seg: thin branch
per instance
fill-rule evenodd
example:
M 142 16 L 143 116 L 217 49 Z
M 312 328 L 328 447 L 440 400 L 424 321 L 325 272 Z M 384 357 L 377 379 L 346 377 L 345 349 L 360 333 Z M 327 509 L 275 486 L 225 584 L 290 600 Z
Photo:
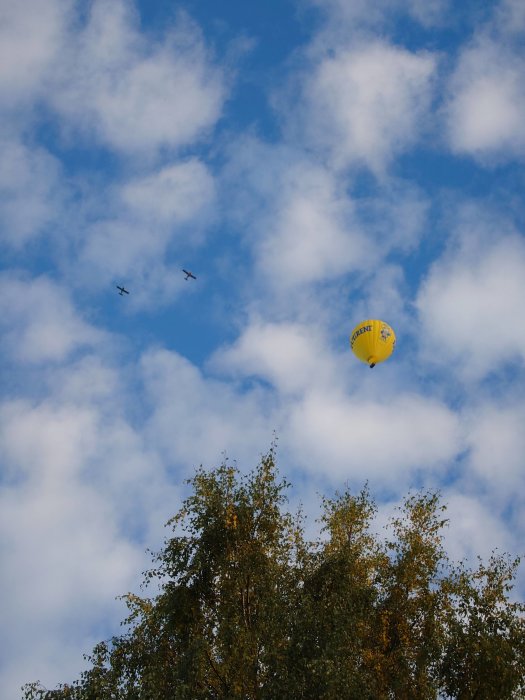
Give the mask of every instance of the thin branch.
M 210 654 L 208 650 L 206 648 L 206 655 L 213 671 L 221 683 L 224 687 L 227 694 L 229 691 L 229 687 L 228 685 L 216 667 Z

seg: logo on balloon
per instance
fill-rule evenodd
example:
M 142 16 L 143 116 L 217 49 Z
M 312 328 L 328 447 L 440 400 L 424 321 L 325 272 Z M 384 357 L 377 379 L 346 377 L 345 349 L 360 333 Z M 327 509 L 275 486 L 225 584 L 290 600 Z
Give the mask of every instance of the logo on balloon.
M 385 341 L 390 337 L 392 333 L 390 329 L 385 325 L 383 325 L 380 332 L 381 338 L 384 342 Z
M 362 327 L 355 331 L 351 338 L 351 347 L 353 347 L 354 343 L 358 336 L 359 336 L 364 333 L 372 330 L 372 326 L 370 325 L 365 325 L 367 326 L 362 326 Z

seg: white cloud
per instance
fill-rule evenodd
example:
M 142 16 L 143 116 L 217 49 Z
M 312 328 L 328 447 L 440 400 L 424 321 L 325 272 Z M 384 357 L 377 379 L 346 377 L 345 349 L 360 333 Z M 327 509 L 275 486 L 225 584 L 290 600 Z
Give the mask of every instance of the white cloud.
M 48 487 L 40 485 L 11 492 L 3 489 L 0 498 L 0 524 L 3 534 L 1 592 L 3 602 L 2 629 L 3 666 L 0 682 L 3 697 L 18 697 L 21 684 L 40 678 L 48 688 L 76 676 L 82 663 L 81 650 L 90 651 L 84 647 L 95 619 L 103 630 L 109 632 L 108 620 L 116 630 L 123 606 L 114 603 L 114 597 L 136 583 L 137 573 L 144 561 L 140 553 L 126 541 L 117 539 L 109 505 L 89 488 L 71 487 L 56 482 Z
M 115 597 L 130 590 L 138 592 L 141 573 L 149 563 L 146 545 L 156 549 L 165 534 L 163 525 L 179 505 L 179 484 L 174 485 L 156 452 L 124 416 L 136 414 L 136 407 L 128 401 L 125 370 L 108 366 L 93 355 L 71 365 L 45 371 L 48 393 L 42 400 L 12 400 L 0 404 L 0 462 L 3 477 L 0 483 L 0 525 L 2 532 L 0 591 L 4 605 L 1 641 L 4 652 L 0 686 L 2 697 L 15 697 L 21 684 L 39 678 L 48 688 L 78 676 L 83 665 L 82 656 L 97 641 L 117 632 L 125 611 L 122 604 L 113 602 Z
M 144 153 L 164 147 L 178 148 L 199 138 L 214 125 L 221 113 L 225 90 L 223 75 L 212 63 L 196 26 L 180 14 L 177 26 L 169 29 L 164 42 L 156 45 L 148 44 L 137 28 L 138 21 L 130 4 L 121 0 L 95 0 L 91 6 L 87 26 L 78 34 L 69 36 L 69 47 L 57 69 L 54 86 L 48 100 L 67 123 L 91 133 L 104 144 L 118 151 L 126 153 Z
M 46 480 L 53 481 L 74 479 L 85 460 L 89 460 L 95 449 L 95 427 L 93 423 L 94 417 L 91 411 L 75 409 L 69 405 L 57 410 L 47 408 L 33 409 L 24 402 L 15 402 L 3 406 L 2 415 L 2 432 L 3 452 L 8 466 L 16 465 L 15 478 L 29 476 L 34 469 L 37 485 L 45 485 Z M 38 470 L 38 465 L 46 466 Z
M 515 34 L 517 41 L 521 41 L 522 37 L 522 33 L 525 28 L 525 6 L 522 0 L 501 0 L 495 11 L 496 21 L 502 31 L 507 33 L 511 38 Z
M 460 237 L 460 245 L 435 263 L 418 293 L 417 302 L 421 326 L 420 336 L 426 362 L 446 364 L 466 380 L 477 380 L 505 366 L 509 361 L 525 361 L 525 318 L 522 301 L 525 297 L 525 243 L 519 236 L 502 233 L 500 240 L 490 241 L 483 240 L 481 224 L 477 231 L 463 232 Z
M 214 179 L 204 164 L 194 157 L 187 160 L 171 164 L 152 174 L 130 181 L 122 186 L 119 194 L 124 204 L 132 213 L 135 218 L 137 214 L 142 218 L 152 220 L 161 224 L 175 226 L 200 218 L 212 208 L 215 196 Z
M 257 261 L 264 273 L 276 286 L 285 288 L 335 277 L 361 266 L 366 260 L 370 265 L 374 248 L 367 240 L 357 221 L 351 200 L 340 192 L 333 177 L 325 170 L 300 166 L 289 169 L 284 175 L 286 186 L 277 196 L 276 211 L 265 220 L 261 238 L 257 245 Z
M 0 93 L 4 108 L 32 99 L 43 94 L 48 70 L 56 59 L 62 54 L 64 37 L 72 5 L 71 0 L 24 0 L 24 2 L 12 2 L 8 0 L 0 0 Z
M 130 219 L 108 219 L 97 222 L 89 227 L 83 247 L 80 252 L 80 262 L 88 267 L 90 273 L 94 269 L 105 278 L 109 280 L 116 275 L 135 278 L 145 271 L 145 267 L 154 263 L 158 266 L 164 255 L 168 240 L 169 234 L 165 227 L 157 228 L 154 224 L 134 221 Z
M 2 600 L 10 602 L 3 610 L 3 631 L 10 630 L 9 637 L 2 640 L 5 652 L 2 679 L 3 693 L 12 698 L 22 683 L 39 678 L 51 686 L 65 678 L 59 674 L 76 675 L 81 658 L 74 659 L 68 649 L 88 634 L 94 619 L 106 620 L 108 616 L 114 620 L 117 606 L 111 601 L 115 595 L 124 591 L 135 581 L 143 556 L 125 539 L 119 539 L 114 510 L 107 497 L 82 478 L 83 469 L 97 450 L 96 414 L 92 410 L 71 405 L 54 406 L 48 405 L 33 406 L 19 401 L 3 405 L 1 411 L 0 451 L 3 470 L 7 477 L 0 489 L 0 517 L 3 536 L 1 590 Z M 16 664 L 22 656 L 27 662 L 24 669 Z M 33 676 L 35 664 L 40 665 L 39 676 Z M 54 658 L 54 665 L 46 668 L 50 656 Z
M 366 0 L 310 0 L 312 4 L 319 7 L 327 15 L 327 19 L 332 27 L 338 26 L 348 32 L 372 28 L 380 28 L 386 25 L 389 20 L 394 20 L 398 17 L 398 13 L 406 14 L 425 26 L 429 26 L 442 23 L 449 4 L 448 0 L 377 0 L 372 4 Z
M 183 161 L 171 163 L 158 170 L 137 176 L 108 191 L 103 208 L 94 204 L 97 217 L 85 226 L 79 246 L 76 282 L 91 283 L 93 279 L 101 279 L 106 284 L 115 283 L 117 278 L 132 286 L 133 296 L 126 300 L 131 307 L 138 308 L 173 300 L 183 288 L 181 273 L 184 256 L 198 248 L 204 240 L 206 229 L 216 214 L 216 189 L 215 182 L 208 168 L 195 157 Z
M 87 323 L 78 316 L 69 298 L 66 290 L 44 277 L 28 280 L 12 275 L 3 274 L 0 278 L 0 324 L 5 330 L 1 343 L 4 351 L 15 361 L 25 363 L 61 362 L 78 349 L 98 345 L 106 335 Z
M 230 147 L 229 158 L 223 181 L 228 199 L 227 215 L 236 220 L 248 240 L 255 234 L 258 241 L 268 237 L 274 242 L 267 245 L 275 248 L 274 252 L 265 250 L 270 267 L 273 261 L 279 266 L 278 257 L 282 250 L 286 258 L 287 275 L 301 275 L 303 257 L 307 267 L 304 273 L 307 278 L 313 275 L 311 258 L 315 254 L 320 256 L 319 263 L 320 269 L 338 265 L 330 251 L 330 244 L 323 250 L 323 239 L 341 248 L 345 234 L 351 234 L 354 223 L 354 208 L 342 185 L 331 172 L 305 156 L 304 151 L 269 144 L 252 137 L 244 137 Z M 359 247 L 357 240 L 344 255 L 345 260 L 351 259 Z M 290 248 L 295 248 L 295 255 L 299 257 L 292 266 L 290 258 Z M 239 178 L 244 183 L 241 189 L 238 185 Z
M 523 427 L 525 423 L 525 407 L 513 401 L 502 405 L 497 401 L 476 407 L 468 417 L 468 426 L 467 439 L 470 450 L 468 466 L 471 474 L 478 478 L 492 494 L 507 503 L 517 497 L 522 498 L 524 482 L 525 434 Z
M 290 297 L 295 288 L 303 292 L 307 285 L 328 279 L 337 279 L 349 271 L 372 265 L 378 250 L 367 237 L 358 218 L 357 208 L 345 189 L 345 183 L 328 170 L 305 156 L 304 152 L 290 148 L 270 145 L 249 136 L 232 145 L 222 180 L 221 200 L 228 202 L 226 214 L 255 256 L 255 267 L 270 288 L 281 293 L 281 301 Z
M 73 366 L 62 366 L 54 367 L 53 371 L 48 380 L 47 387 L 63 403 L 79 405 L 98 403 L 103 400 L 107 400 L 123 391 L 122 384 L 124 379 L 113 368 L 104 364 L 101 358 L 93 355 L 87 355 L 77 360 Z
M 127 0 L 96 0 L 89 4 L 86 20 L 83 27 L 80 9 L 70 0 L 28 0 L 18 4 L 3 0 L 0 4 L 0 88 L 4 109 L 26 107 L 40 100 L 59 115 L 66 134 L 73 140 L 78 138 L 78 133 L 94 137 L 103 144 L 119 152 L 146 155 L 153 158 L 161 147 L 178 148 L 204 136 L 214 125 L 220 116 L 226 92 L 225 73 L 215 66 L 196 24 L 181 12 L 169 27 L 162 42 L 141 32 L 135 3 Z M 25 118 L 36 116 L 26 111 Z
M 146 391 L 152 406 L 152 412 L 147 427 L 148 440 L 160 449 L 168 462 L 181 462 L 195 466 L 199 464 L 215 465 L 219 462 L 224 451 L 239 460 L 252 466 L 260 454 L 268 448 L 278 418 L 271 400 L 264 391 L 255 389 L 246 395 L 227 382 L 204 377 L 197 367 L 176 353 L 165 350 L 147 352 L 142 361 L 142 373 Z
M 269 145 L 254 138 L 245 138 L 232 148 L 222 183 L 221 199 L 228 201 L 227 215 L 253 252 L 256 267 L 265 285 L 278 294 L 280 304 L 294 305 L 295 296 L 302 296 L 303 305 L 308 286 L 321 282 L 339 284 L 345 276 L 353 275 L 354 285 L 358 275 L 374 275 L 381 263 L 393 250 L 406 251 L 414 249 L 425 231 L 428 203 L 419 189 L 392 178 L 386 178 L 373 193 L 367 196 L 353 196 L 348 190 L 349 180 L 308 158 L 303 151 Z M 242 189 L 237 186 L 240 179 L 243 183 Z
M 234 345 L 216 353 L 212 362 L 213 367 L 230 372 L 235 376 L 255 376 L 271 382 L 280 395 L 291 393 L 302 392 L 313 386 L 323 386 L 328 390 L 338 384 L 336 361 L 330 355 L 325 342 L 317 328 L 296 323 L 267 323 L 260 321 L 255 321 L 248 326 Z
M 403 267 L 385 264 L 379 265 L 364 285 L 362 302 L 353 306 L 352 316 L 356 323 L 365 318 L 376 318 L 384 320 L 393 326 L 399 340 L 404 335 L 411 335 L 413 320 L 407 304 L 408 290 Z
M 445 491 L 442 497 L 443 502 L 448 506 L 445 515 L 450 521 L 449 527 L 444 530 L 444 544 L 449 557 L 454 561 L 466 560 L 472 568 L 477 568 L 478 563 L 476 557 L 481 556 L 486 562 L 494 550 L 516 554 L 520 545 L 509 527 L 489 499 L 478 494 L 465 494 L 455 489 Z
M 5 242 L 16 248 L 20 248 L 29 241 L 34 240 L 50 222 L 58 219 L 61 212 L 62 196 L 60 189 L 60 166 L 58 161 L 44 149 L 37 147 L 30 147 L 15 139 L 3 138 L 0 142 L 0 234 Z
M 332 57 L 325 58 L 305 81 L 305 129 L 307 140 L 328 153 L 334 165 L 341 168 L 352 164 L 365 165 L 378 174 L 382 174 L 394 156 L 415 144 L 420 134 L 424 131 L 432 95 L 432 80 L 436 66 L 436 59 L 429 54 L 418 54 L 372 39 L 358 48 L 340 51 Z
M 360 390 L 349 396 L 334 392 L 312 392 L 292 410 L 286 436 L 303 468 L 311 472 L 321 471 L 327 477 L 339 483 L 345 479 L 370 481 L 372 488 L 388 486 L 400 490 L 409 485 L 411 476 L 421 471 L 431 471 L 452 461 L 461 449 L 462 441 L 460 425 L 457 416 L 441 402 L 413 394 L 392 395 L 387 389 L 383 398 L 372 393 L 367 399 L 367 387 L 365 383 Z
M 417 187 L 409 183 L 389 178 L 375 196 L 356 200 L 356 204 L 359 208 L 360 219 L 368 237 L 373 237 L 382 255 L 386 257 L 392 250 L 407 252 L 416 249 L 427 228 L 427 214 L 429 206 L 429 201 Z
M 433 25 L 440 25 L 444 24 L 450 10 L 450 0 L 409 0 L 407 4 L 401 0 L 397 0 L 397 6 L 401 11 L 406 10 L 416 20 L 424 26 L 429 27 Z
M 450 145 L 455 152 L 481 156 L 515 157 L 525 152 L 525 91 L 522 78 L 525 68 L 525 62 L 522 58 L 512 55 L 503 47 L 488 40 L 484 40 L 466 49 L 461 56 L 450 86 L 450 96 L 446 110 L 447 123 Z

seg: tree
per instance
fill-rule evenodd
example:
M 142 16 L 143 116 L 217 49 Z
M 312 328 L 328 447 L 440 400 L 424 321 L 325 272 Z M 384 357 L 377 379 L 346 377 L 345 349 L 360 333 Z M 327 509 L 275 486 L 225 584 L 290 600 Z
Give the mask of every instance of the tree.
M 495 555 L 475 571 L 449 561 L 443 548 L 444 509 L 437 494 L 421 493 L 407 497 L 384 538 L 372 532 L 376 507 L 366 487 L 357 496 L 348 491 L 323 499 L 322 531 L 317 542 L 306 541 L 301 513 L 293 516 L 285 510 L 287 482 L 278 478 L 273 447 L 252 472 L 245 476 L 226 462 L 210 472 L 200 468 L 190 481 L 191 493 L 169 524 L 173 532 L 145 575 L 145 583 L 157 582 L 159 592 L 155 597 L 124 596 L 129 610 L 125 633 L 97 645 L 89 659 L 89 667 L 75 683 L 49 691 L 36 682 L 23 687 L 24 700 L 160 700 L 241 699 L 246 700 L 344 698 L 359 700 L 506 699 L 525 697 L 525 643 L 524 606 L 508 599 L 519 562 Z

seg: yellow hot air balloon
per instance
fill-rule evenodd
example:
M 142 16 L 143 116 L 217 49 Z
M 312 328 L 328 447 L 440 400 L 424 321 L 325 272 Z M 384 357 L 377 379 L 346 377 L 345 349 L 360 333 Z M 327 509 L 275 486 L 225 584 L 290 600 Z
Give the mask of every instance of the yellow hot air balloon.
M 372 368 L 377 364 L 384 361 L 389 358 L 394 349 L 396 340 L 394 331 L 388 324 L 380 320 L 369 320 L 363 321 L 356 326 L 352 332 L 350 338 L 351 349 L 360 360 L 367 363 Z

